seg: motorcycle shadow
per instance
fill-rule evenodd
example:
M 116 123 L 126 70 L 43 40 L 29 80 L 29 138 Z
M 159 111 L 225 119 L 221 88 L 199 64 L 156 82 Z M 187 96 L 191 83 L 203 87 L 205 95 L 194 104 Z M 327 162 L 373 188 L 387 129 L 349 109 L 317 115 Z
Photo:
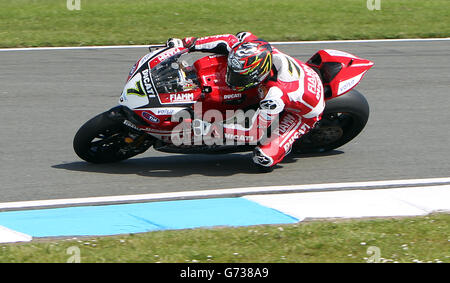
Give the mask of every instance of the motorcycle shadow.
M 251 153 L 245 154 L 213 154 L 209 155 L 195 154 L 160 156 L 137 158 L 133 158 L 116 163 L 102 164 L 92 164 L 87 162 L 81 161 L 53 165 L 52 168 L 69 170 L 70 171 L 87 172 L 111 174 L 134 174 L 147 177 L 183 177 L 193 175 L 199 175 L 215 177 L 220 176 L 231 176 L 237 174 L 260 174 L 260 171 L 254 166 Z M 275 168 L 282 168 L 283 164 L 294 163 L 299 159 L 337 155 L 344 153 L 341 151 L 334 150 L 329 152 L 310 154 L 291 153 Z
M 235 154 L 213 155 L 194 154 L 190 155 L 179 155 L 133 158 L 121 162 L 105 164 L 93 164 L 83 161 L 60 164 L 51 166 L 54 168 L 74 171 L 113 174 L 134 174 L 147 177 L 181 177 L 193 175 L 214 176 L 229 176 L 240 173 L 244 173 L 248 174 L 257 173 L 257 170 L 252 165 L 251 154 Z
M 325 157 L 343 154 L 345 152 L 338 150 L 332 150 L 330 151 L 323 152 L 317 153 L 302 153 L 292 152 L 287 156 L 280 162 L 281 166 L 283 164 L 293 163 L 297 162 L 298 159 L 302 159 L 302 160 L 310 158 Z

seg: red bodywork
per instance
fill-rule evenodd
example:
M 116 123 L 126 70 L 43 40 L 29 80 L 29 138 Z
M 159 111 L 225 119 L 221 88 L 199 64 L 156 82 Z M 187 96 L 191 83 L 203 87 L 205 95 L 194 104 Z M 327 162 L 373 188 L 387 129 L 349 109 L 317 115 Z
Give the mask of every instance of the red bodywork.
M 361 80 L 367 71 L 375 64 L 369 60 L 360 58 L 352 54 L 336 50 L 327 49 L 325 50 L 320 50 L 309 59 L 306 64 L 314 69 L 319 70 L 324 87 L 325 95 L 325 100 L 331 99 L 346 93 L 356 86 Z
M 171 121 L 173 107 L 192 107 L 201 118 L 209 109 L 219 110 L 226 119 L 226 110 L 244 109 L 248 107 L 259 103 L 258 88 L 254 88 L 243 92 L 234 91 L 226 85 L 225 78 L 227 63 L 227 57 L 223 55 L 213 55 L 198 59 L 193 65 L 197 72 L 200 88 L 178 93 L 158 93 L 160 105 L 157 112 L 151 108 L 132 110 L 149 123 L 145 126 L 138 126 L 143 130 L 149 133 L 158 135 L 165 139 L 179 123 Z M 336 50 L 320 50 L 305 63 L 320 73 L 324 87 L 326 100 L 345 94 L 358 84 L 368 69 L 373 66 L 373 62 L 358 57 L 348 53 Z M 152 68 L 177 52 L 188 52 L 183 48 L 174 50 L 169 50 L 149 61 L 148 66 Z M 202 102 L 202 107 L 193 107 L 196 102 Z M 167 106 L 167 111 L 159 110 Z

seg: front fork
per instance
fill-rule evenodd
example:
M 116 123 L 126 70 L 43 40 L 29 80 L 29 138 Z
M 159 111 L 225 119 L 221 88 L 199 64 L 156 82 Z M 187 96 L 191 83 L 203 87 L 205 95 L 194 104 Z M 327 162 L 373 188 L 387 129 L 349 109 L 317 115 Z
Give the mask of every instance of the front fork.
M 151 136 L 137 126 L 140 125 L 144 125 L 136 114 L 126 106 L 119 105 L 110 109 L 107 116 L 111 119 L 119 122 L 127 133 L 124 138 L 124 142 L 128 144 L 130 147 L 137 148 L 143 147 L 148 148 L 150 142 L 150 146 L 154 144 L 155 138 Z

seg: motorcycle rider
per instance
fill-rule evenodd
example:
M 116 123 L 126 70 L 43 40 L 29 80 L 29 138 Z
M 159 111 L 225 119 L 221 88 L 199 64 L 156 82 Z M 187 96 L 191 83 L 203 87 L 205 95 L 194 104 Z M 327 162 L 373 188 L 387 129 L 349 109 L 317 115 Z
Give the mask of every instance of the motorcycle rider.
M 253 152 L 253 162 L 265 172 L 269 171 L 289 153 L 294 142 L 308 132 L 320 120 L 325 107 L 322 81 L 317 73 L 310 67 L 273 47 L 267 42 L 248 32 L 241 32 L 235 35 L 227 34 L 197 38 L 189 37 L 182 39 L 171 38 L 166 43 L 171 46 L 188 48 L 190 52 L 197 51 L 228 55 L 226 78 L 226 84 L 235 91 L 243 91 L 247 89 L 258 87 L 260 102 L 259 108 L 252 119 L 252 123 L 247 128 L 233 124 L 223 124 L 223 132 L 232 136 L 249 136 L 260 142 Z M 201 120 L 202 134 L 209 135 L 214 129 L 210 123 Z M 278 121 L 277 129 L 271 131 L 271 136 L 265 140 L 261 140 L 273 121 Z

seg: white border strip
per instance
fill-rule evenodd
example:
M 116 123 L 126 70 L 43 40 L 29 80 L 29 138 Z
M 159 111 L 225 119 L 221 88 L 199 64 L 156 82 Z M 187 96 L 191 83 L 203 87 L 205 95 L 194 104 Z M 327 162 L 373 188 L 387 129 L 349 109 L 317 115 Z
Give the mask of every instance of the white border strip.
M 32 236 L 16 231 L 0 225 L 0 243 L 22 242 L 27 242 L 32 240 Z
M 443 178 L 415 179 L 359 182 L 298 185 L 278 186 L 256 187 L 194 191 L 176 192 L 130 195 L 95 197 L 79 198 L 29 201 L 9 202 L 0 203 L 0 209 L 9 209 L 32 208 L 51 206 L 83 205 L 87 204 L 124 202 L 137 201 L 143 201 L 166 200 L 201 198 L 223 196 L 242 196 L 247 194 L 301 192 L 306 192 L 330 190 L 345 190 L 357 188 L 366 189 L 377 187 L 401 186 L 430 184 L 441 184 L 450 183 L 450 176 Z
M 294 45 L 317 44 L 329 44 L 352 43 L 371 43 L 394 42 L 400 42 L 437 41 L 449 41 L 450 38 L 413 38 L 409 39 L 381 39 L 359 40 L 350 40 L 310 41 L 303 41 L 281 42 L 270 42 L 271 44 L 276 45 Z M 41 47 L 19 48 L 1 48 L 0 52 L 17 51 L 36 51 L 69 50 L 85 50 L 108 49 L 119 49 L 142 48 L 147 48 L 152 45 L 127 45 L 105 46 L 83 46 L 61 47 Z
M 263 206 L 274 209 L 298 219 L 301 221 L 305 219 L 330 218 L 350 218 L 373 217 L 402 216 L 408 216 L 425 215 L 435 212 L 450 212 L 450 185 L 445 185 L 394 188 L 387 189 L 316 192 L 281 194 L 271 195 L 255 195 L 245 196 L 244 198 L 257 203 Z

